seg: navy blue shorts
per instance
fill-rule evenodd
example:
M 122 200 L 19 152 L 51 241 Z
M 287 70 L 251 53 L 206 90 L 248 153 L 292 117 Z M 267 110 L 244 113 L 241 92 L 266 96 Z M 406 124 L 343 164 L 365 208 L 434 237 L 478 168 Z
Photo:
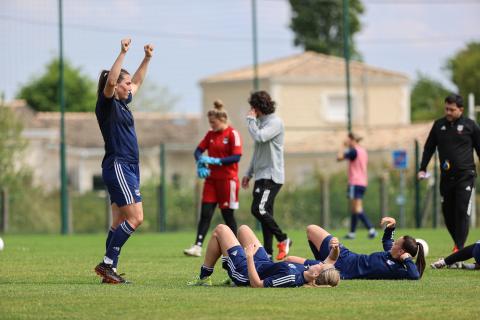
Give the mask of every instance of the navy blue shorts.
M 242 246 L 238 245 L 227 250 L 229 256 L 222 256 L 222 266 L 227 272 L 231 280 L 238 286 L 249 286 L 248 270 L 245 252 Z M 261 273 L 264 267 L 271 265 L 272 263 L 267 253 L 263 247 L 260 247 L 257 251 L 254 256 L 254 262 L 258 273 Z
M 113 167 L 103 168 L 102 173 L 102 177 L 110 195 L 111 203 L 115 203 L 119 207 L 136 203 L 142 201 L 140 190 L 140 173 L 138 164 L 123 164 L 115 161 Z
M 340 254 L 335 264 L 335 268 L 340 271 L 342 277 L 343 279 L 343 275 L 342 271 L 346 273 L 346 271 L 350 265 L 354 265 L 357 258 L 359 254 L 352 252 L 341 244 L 340 245 Z M 330 239 L 334 236 L 330 235 L 323 240 L 319 251 L 313 251 L 316 260 L 323 262 L 328 256 L 330 252 L 329 245 Z
M 349 185 L 348 187 L 347 194 L 347 198 L 351 200 L 356 199 L 363 199 L 364 194 L 366 190 L 366 188 L 365 186 L 353 185 Z
M 480 264 L 480 240 L 478 241 L 477 241 L 473 249 L 473 258 L 474 258 L 476 263 L 479 264 Z

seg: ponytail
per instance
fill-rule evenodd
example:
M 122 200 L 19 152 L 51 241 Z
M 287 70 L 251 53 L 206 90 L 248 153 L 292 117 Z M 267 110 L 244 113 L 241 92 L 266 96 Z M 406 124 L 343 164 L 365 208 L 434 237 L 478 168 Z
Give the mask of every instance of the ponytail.
M 426 264 L 424 250 L 423 245 L 415 240 L 413 237 L 407 235 L 402 238 L 404 239 L 403 246 L 403 250 L 404 250 L 413 257 L 417 257 L 416 258 L 415 264 L 419 273 L 421 278 L 425 269 Z
M 416 242 L 418 248 L 418 252 L 417 252 L 415 265 L 416 265 L 420 275 L 420 279 L 421 278 L 425 269 L 426 263 L 425 258 L 424 249 L 423 245 L 419 242 Z
M 103 91 L 106 85 L 109 73 L 110 73 L 110 70 L 102 70 L 99 77 L 97 89 L 97 96 L 99 96 Z M 120 74 L 117 80 L 117 83 L 120 83 L 125 77 L 125 75 L 129 75 L 129 73 L 127 70 L 123 69 L 121 69 Z

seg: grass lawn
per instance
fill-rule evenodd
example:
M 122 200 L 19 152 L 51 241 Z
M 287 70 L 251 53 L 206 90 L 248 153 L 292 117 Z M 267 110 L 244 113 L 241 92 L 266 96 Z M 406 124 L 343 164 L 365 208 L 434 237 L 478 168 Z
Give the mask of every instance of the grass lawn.
M 3 235 L 6 247 L 0 254 L 0 319 L 186 319 L 307 319 L 312 318 L 329 319 L 476 319 L 480 313 L 480 271 L 448 270 L 431 270 L 428 266 L 421 281 L 376 281 L 354 280 L 342 281 L 337 288 L 256 289 L 251 288 L 209 287 L 187 287 L 185 283 L 197 274 L 203 259 L 183 257 L 182 250 L 190 245 L 194 237 L 192 233 L 138 234 L 133 236 L 124 248 L 120 259 L 119 272 L 127 273 L 126 278 L 132 281 L 133 285 L 101 285 L 99 277 L 94 274 L 93 269 L 103 256 L 105 235 L 78 235 L 70 236 L 48 235 Z M 453 245 L 445 230 L 423 229 L 419 230 L 397 230 L 397 235 L 408 234 L 426 239 L 430 246 L 430 254 L 427 258 L 428 264 L 438 257 L 448 255 Z M 359 253 L 368 253 L 381 250 L 381 239 L 370 240 L 366 239 L 366 231 L 357 235 L 358 239 L 343 242 L 347 247 Z M 288 234 L 295 241 L 290 254 L 311 257 L 306 239 L 303 231 L 292 231 Z M 226 275 L 219 263 L 213 276 L 214 283 L 219 283 Z M 480 229 L 470 231 L 468 245 L 480 238 Z M 346 230 L 340 230 L 337 235 L 344 235 Z

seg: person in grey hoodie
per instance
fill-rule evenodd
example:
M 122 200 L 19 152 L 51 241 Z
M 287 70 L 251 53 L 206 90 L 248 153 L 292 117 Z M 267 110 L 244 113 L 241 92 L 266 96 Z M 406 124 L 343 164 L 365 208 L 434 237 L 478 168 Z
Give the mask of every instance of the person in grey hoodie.
M 254 152 L 248 169 L 242 180 L 242 187 L 248 190 L 250 178 L 254 177 L 255 181 L 253 191 L 253 199 L 251 209 L 252 214 L 260 221 L 263 233 L 264 247 L 268 254 L 271 256 L 273 252 L 272 244 L 273 236 L 277 238 L 279 252 L 276 258 L 278 260 L 283 260 L 287 255 L 292 242 L 288 237 L 281 229 L 274 218 L 274 201 L 285 180 L 284 173 L 284 157 L 283 153 L 284 135 L 284 127 L 283 122 L 275 113 L 275 103 L 266 91 L 259 91 L 251 94 L 249 101 L 251 108 L 247 115 L 246 119 L 249 133 L 254 141 Z

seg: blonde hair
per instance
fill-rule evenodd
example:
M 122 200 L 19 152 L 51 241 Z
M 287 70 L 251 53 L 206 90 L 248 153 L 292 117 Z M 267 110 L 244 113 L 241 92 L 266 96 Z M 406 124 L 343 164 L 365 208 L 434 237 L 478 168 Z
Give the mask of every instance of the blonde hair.
M 224 109 L 224 105 L 222 101 L 220 100 L 215 100 L 213 104 L 214 105 L 214 109 L 209 110 L 207 114 L 208 117 L 213 117 L 220 120 L 225 123 L 227 123 L 228 119 L 228 115 L 226 111 Z
M 338 270 L 333 267 L 321 271 L 319 275 L 315 280 L 314 283 L 315 286 L 324 286 L 333 287 L 337 286 L 340 281 L 340 274 Z

